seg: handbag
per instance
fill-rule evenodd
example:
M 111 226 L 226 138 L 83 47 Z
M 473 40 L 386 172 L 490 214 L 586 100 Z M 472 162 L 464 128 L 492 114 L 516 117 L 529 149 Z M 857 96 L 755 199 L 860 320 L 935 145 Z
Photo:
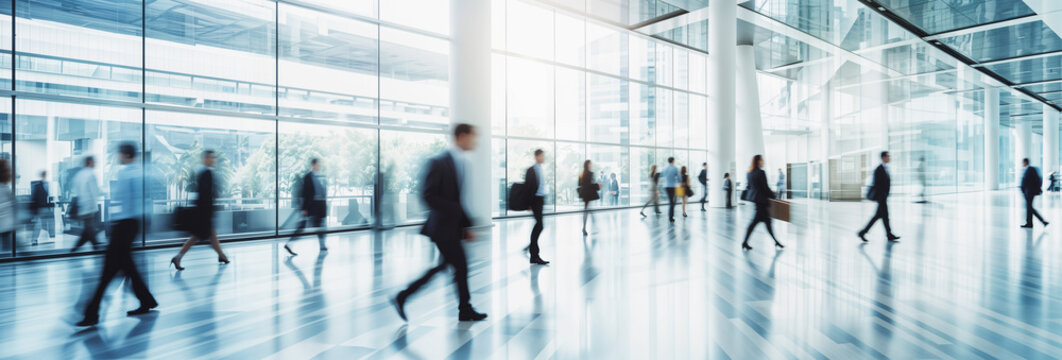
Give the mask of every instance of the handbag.
M 686 187 L 682 186 L 675 189 L 675 196 L 678 197 L 684 197 L 686 196 L 685 192 L 685 188 Z
M 695 196 L 693 195 L 695 194 L 694 192 L 690 186 L 686 185 L 687 186 L 684 186 L 685 195 L 689 197 Z
M 189 231 L 194 220 L 195 208 L 193 207 L 177 207 L 174 212 L 173 229 L 180 231 Z
M 740 198 L 745 201 L 751 201 L 749 198 L 749 191 L 746 187 L 746 189 L 742 190 Z

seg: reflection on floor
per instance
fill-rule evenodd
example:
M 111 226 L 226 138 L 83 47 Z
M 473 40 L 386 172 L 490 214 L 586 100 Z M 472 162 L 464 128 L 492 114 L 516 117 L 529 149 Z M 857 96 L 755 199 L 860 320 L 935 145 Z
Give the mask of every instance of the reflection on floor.
M 111 291 L 99 328 L 79 329 L 71 326 L 99 271 L 100 259 L 93 257 L 0 265 L 0 357 L 51 358 L 125 357 L 140 358 L 389 358 L 397 355 L 413 358 L 725 358 L 744 359 L 783 358 L 955 358 L 1057 358 L 1062 351 L 1062 229 L 1019 230 L 1024 208 L 1015 192 L 939 197 L 926 206 L 898 200 L 892 203 L 893 224 L 903 242 L 888 245 L 879 226 L 864 246 L 853 234 L 873 212 L 873 204 L 806 202 L 795 205 L 793 224 L 775 223 L 786 250 L 776 253 L 762 229 L 754 236 L 754 250 L 744 254 L 738 247 L 751 209 L 695 211 L 672 226 L 662 216 L 642 220 L 635 209 L 595 213 L 590 237 L 580 236 L 581 215 L 548 216 L 542 245 L 550 266 L 531 268 L 522 252 L 532 223 L 528 219 L 498 220 L 491 236 L 469 244 L 474 305 L 491 316 L 483 323 L 457 323 L 453 289 L 442 275 L 406 307 L 412 321 L 403 324 L 388 305 L 388 298 L 437 260 L 434 248 L 411 227 L 382 233 L 358 232 L 329 237 L 330 253 L 318 255 L 314 239 L 297 243 L 298 257 L 288 257 L 275 241 L 227 244 L 233 264 L 220 266 L 207 246 L 194 249 L 185 260 L 186 271 L 178 273 L 166 266 L 175 249 L 138 252 L 138 258 L 162 307 L 151 315 L 131 319 L 123 314 L 138 305 L 131 295 Z M 1060 220 L 1062 201 L 1055 193 L 1042 206 L 1047 217 Z

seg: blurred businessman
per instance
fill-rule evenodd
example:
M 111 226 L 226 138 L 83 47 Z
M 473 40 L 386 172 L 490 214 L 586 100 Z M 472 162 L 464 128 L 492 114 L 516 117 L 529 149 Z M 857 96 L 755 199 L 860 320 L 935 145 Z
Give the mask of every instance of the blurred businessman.
M 1020 227 L 1025 228 L 1033 228 L 1032 220 L 1034 216 L 1045 226 L 1049 224 L 1039 213 L 1034 207 L 1034 201 L 1035 197 L 1041 194 L 1042 179 L 1037 168 L 1030 166 L 1029 158 L 1024 158 L 1022 163 L 1025 168 L 1020 187 L 1026 203 L 1026 219 L 1025 224 Z
M 875 170 L 873 174 L 873 181 L 867 192 L 866 199 L 877 202 L 877 208 L 875 214 L 863 230 L 857 234 L 862 241 L 867 242 L 865 235 L 876 221 L 881 220 L 885 229 L 888 241 L 897 241 L 901 238 L 895 235 L 892 231 L 890 226 L 887 199 L 889 195 L 891 184 L 891 178 L 887 164 L 892 160 L 888 151 L 883 151 L 880 155 L 881 163 Z
M 442 257 L 442 262 L 437 266 L 427 271 L 422 277 L 410 284 L 408 288 L 398 293 L 392 302 L 398 314 L 403 320 L 407 320 L 404 308 L 407 299 L 414 294 L 436 274 L 449 266 L 453 268 L 454 276 L 453 280 L 457 288 L 459 321 L 480 321 L 486 318 L 486 314 L 476 312 L 470 303 L 470 294 L 468 286 L 468 268 L 466 254 L 460 240 L 465 239 L 472 241 L 475 234 L 468 230 L 471 225 L 471 221 L 462 205 L 462 184 L 467 174 L 464 153 L 473 150 L 476 146 L 476 130 L 469 124 L 458 124 L 454 130 L 454 147 L 430 160 L 422 189 L 422 198 L 429 208 L 428 218 L 422 229 L 421 234 L 428 236 L 437 247 Z
M 546 194 L 546 189 L 544 173 L 542 167 L 545 160 L 545 154 L 543 150 L 539 149 L 534 151 L 535 164 L 527 169 L 525 176 L 525 183 L 529 189 L 534 189 L 535 192 L 531 202 L 531 208 L 535 222 L 530 237 L 530 244 L 524 249 L 529 252 L 530 258 L 530 263 L 534 265 L 545 265 L 549 263 L 540 257 L 540 250 L 538 242 L 540 235 L 544 229 L 543 216 L 544 201 Z
M 320 173 L 320 160 L 316 158 L 310 159 L 310 169 L 303 178 L 300 194 L 300 204 L 302 219 L 299 223 L 294 233 L 284 246 L 284 249 L 292 256 L 298 255 L 290 247 L 291 243 L 304 231 L 307 226 L 315 229 L 320 232 L 317 234 L 320 252 L 328 250 L 325 244 L 325 235 L 322 228 L 327 215 L 327 191 Z

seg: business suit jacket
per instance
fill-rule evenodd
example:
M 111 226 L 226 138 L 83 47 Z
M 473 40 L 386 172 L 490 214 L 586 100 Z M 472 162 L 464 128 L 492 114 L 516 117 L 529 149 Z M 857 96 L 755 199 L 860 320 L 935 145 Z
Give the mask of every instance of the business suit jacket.
M 706 186 L 707 184 L 708 177 L 707 176 L 707 170 L 703 169 L 702 169 L 698 176 L 698 181 L 703 185 L 701 186 Z
M 195 202 L 195 206 L 200 213 L 212 215 L 215 209 L 216 193 L 214 177 L 213 171 L 209 168 L 205 168 L 198 173 L 196 181 L 197 185 L 197 198 Z
M 317 197 L 317 188 L 314 183 L 318 181 L 314 173 L 310 170 L 303 178 L 301 193 L 301 210 L 306 212 L 308 216 L 317 217 L 323 217 L 327 216 L 327 205 L 326 200 L 315 200 Z M 322 199 L 326 199 L 326 190 L 323 183 L 321 187 L 324 194 L 320 194 Z
M 538 192 L 540 184 L 540 179 L 538 179 L 537 174 L 534 169 L 533 165 L 526 170 L 525 175 L 525 183 L 529 190 L 531 197 L 534 198 Z
M 422 187 L 422 198 L 429 208 L 428 218 L 421 230 L 421 234 L 429 237 L 434 241 L 452 241 L 462 239 L 464 230 L 471 226 L 471 221 L 461 203 L 461 188 L 454 159 L 449 152 L 445 152 L 429 160 L 428 168 Z
M 774 192 L 769 188 L 765 172 L 761 169 L 757 169 L 747 174 L 748 194 L 748 200 L 759 205 L 765 205 L 769 203 L 769 200 L 775 198 Z
M 886 201 L 891 189 L 891 179 L 883 164 L 876 168 L 873 174 L 873 182 L 868 194 L 868 199 L 877 202 L 881 202 Z
M 31 199 L 30 208 L 31 214 L 36 215 L 40 209 L 51 207 L 49 200 L 49 194 L 44 182 L 39 180 L 37 181 L 33 181 L 31 185 Z
M 1026 198 L 1031 198 L 1041 194 L 1042 179 L 1039 174 L 1036 168 L 1032 166 L 1027 166 L 1023 175 L 1021 183 L 1021 190 Z

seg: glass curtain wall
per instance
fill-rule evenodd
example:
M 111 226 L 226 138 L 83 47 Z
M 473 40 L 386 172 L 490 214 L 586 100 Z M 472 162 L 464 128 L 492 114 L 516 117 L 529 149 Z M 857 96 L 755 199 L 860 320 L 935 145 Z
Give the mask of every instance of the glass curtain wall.
M 577 1 L 569 1 L 557 8 L 545 2 L 522 0 L 494 0 L 493 5 L 493 151 L 496 157 L 494 175 L 495 216 L 528 214 L 506 210 L 506 189 L 514 183 L 524 181 L 526 170 L 534 164 L 533 151 L 540 148 L 546 152 L 546 161 L 543 166 L 546 186 L 545 212 L 580 211 L 584 205 L 577 193 L 578 180 L 585 160 L 593 161 L 594 182 L 601 184 L 600 199 L 590 205 L 595 208 L 636 206 L 646 202 L 652 190 L 648 173 L 651 165 L 665 166 L 667 157 L 676 157 L 676 166 L 688 166 L 696 193 L 701 196 L 696 176 L 706 158 L 706 55 L 588 18 L 581 10 L 587 6 Z
M 0 0 L 0 86 L 8 95 L 0 105 L 0 158 L 14 160 L 14 189 L 22 214 L 14 240 L 0 244 L 0 257 L 41 255 L 70 251 L 84 225 L 68 213 L 74 195 L 74 175 L 81 171 L 86 157 L 95 157 L 94 174 L 102 196 L 96 199 L 100 229 L 94 236 L 103 246 L 108 239 L 114 183 L 119 169 L 115 147 L 124 142 L 134 142 L 142 151 L 146 216 L 142 245 L 178 242 L 185 235 L 172 229 L 172 213 L 195 197 L 194 177 L 200 168 L 200 154 L 208 148 L 217 152 L 218 205 L 217 232 L 221 238 L 248 238 L 289 234 L 299 218 L 294 195 L 312 157 L 322 160 L 321 176 L 328 192 L 328 230 L 421 222 L 425 211 L 414 194 L 422 159 L 444 148 L 448 116 L 448 0 L 355 1 L 185 0 L 67 0 Z M 29 215 L 30 195 L 42 188 L 48 192 L 49 206 Z M 431 11 L 407 11 L 411 6 Z

